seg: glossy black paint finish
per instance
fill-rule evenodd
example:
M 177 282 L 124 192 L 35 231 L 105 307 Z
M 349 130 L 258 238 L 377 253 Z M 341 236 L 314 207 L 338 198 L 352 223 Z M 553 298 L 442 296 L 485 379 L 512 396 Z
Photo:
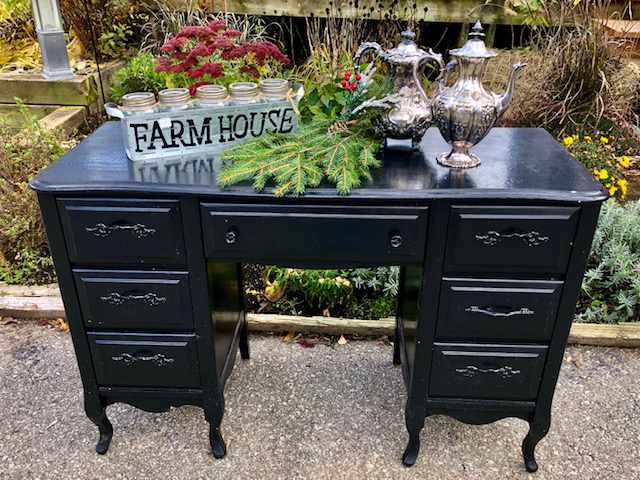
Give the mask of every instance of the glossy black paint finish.
M 220 459 L 227 451 L 220 429 L 224 411 L 224 384 L 232 370 L 238 349 L 245 360 L 249 355 L 239 261 L 261 261 L 302 267 L 401 264 L 400 292 L 393 362 L 401 365 L 408 392 L 404 418 L 410 438 L 402 462 L 411 466 L 417 459 L 425 417 L 442 413 L 474 425 L 512 416 L 528 421 L 531 429 L 521 445 L 526 469 L 536 470 L 535 447 L 549 429 L 552 398 L 601 202 L 607 197 L 597 182 L 544 131 L 535 129 L 494 129 L 476 150 L 484 162 L 480 167 L 460 173 L 437 166 L 435 156 L 447 147 L 432 129 L 421 142 L 424 153 L 398 148 L 382 152 L 383 165 L 369 182 L 346 198 L 323 186 L 297 198 L 277 198 L 242 185 L 222 191 L 214 181 L 220 160 L 211 158 L 180 159 L 138 164 L 126 161 L 117 124 L 107 124 L 34 179 L 70 325 L 84 389 L 85 412 L 99 430 L 98 453 L 106 453 L 114 431 L 104 411 L 111 403 L 124 402 L 154 413 L 185 404 L 201 406 L 210 425 L 209 438 L 213 455 Z
M 563 281 L 533 280 L 504 280 L 453 278 L 445 277 L 443 280 L 438 321 L 436 335 L 439 340 L 453 340 L 461 338 L 473 338 L 481 340 L 489 340 L 548 341 L 552 334 L 563 285 Z
M 193 317 L 191 310 L 191 299 L 188 272 L 156 271 L 134 271 L 83 269 L 74 269 L 74 276 L 85 324 L 91 329 L 138 329 L 172 331 L 194 330 Z

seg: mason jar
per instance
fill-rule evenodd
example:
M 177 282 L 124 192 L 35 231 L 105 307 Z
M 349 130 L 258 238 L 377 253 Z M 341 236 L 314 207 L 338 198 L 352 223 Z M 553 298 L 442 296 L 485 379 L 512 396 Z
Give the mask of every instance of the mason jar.
M 160 107 L 164 109 L 170 109 L 174 110 L 188 108 L 192 102 L 188 88 L 171 88 L 162 90 L 158 93 L 159 103 Z
M 121 100 L 122 104 L 121 111 L 126 114 L 134 114 L 138 112 L 150 112 L 154 110 L 157 105 L 154 93 L 150 92 L 133 92 L 124 95 Z
M 261 100 L 257 83 L 252 82 L 237 82 L 229 85 L 229 91 L 231 100 L 233 104 L 255 103 Z
M 273 100 L 277 100 L 286 99 L 289 91 L 289 83 L 286 79 L 272 78 L 261 80 L 260 85 L 260 90 L 262 94 L 266 99 Z
M 222 106 L 226 104 L 227 98 L 227 89 L 221 85 L 202 85 L 196 89 L 196 98 L 198 101 L 199 105 L 205 106 L 209 106 L 213 105 L 218 106 Z

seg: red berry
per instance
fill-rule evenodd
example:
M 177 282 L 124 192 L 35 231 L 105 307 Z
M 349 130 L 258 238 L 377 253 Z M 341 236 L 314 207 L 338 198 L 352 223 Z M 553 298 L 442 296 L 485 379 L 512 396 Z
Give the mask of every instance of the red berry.
M 344 75 L 344 79 L 348 81 L 350 80 L 351 76 L 351 72 L 347 70 Z
M 356 81 L 360 81 L 362 78 L 362 77 L 358 72 L 355 77 Z

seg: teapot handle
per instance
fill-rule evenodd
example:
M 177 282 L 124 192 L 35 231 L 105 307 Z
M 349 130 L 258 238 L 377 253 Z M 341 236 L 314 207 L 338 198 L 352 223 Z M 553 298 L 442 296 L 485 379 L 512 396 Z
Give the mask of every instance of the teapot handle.
M 413 70 L 413 74 L 414 80 L 420 93 L 423 97 L 426 102 L 429 102 L 429 98 L 423 88 L 419 76 L 419 71 L 423 68 L 423 64 L 429 61 L 437 63 L 439 70 L 439 74 L 436 80 L 438 83 L 446 72 L 446 68 L 441 54 L 436 53 L 431 49 L 429 49 L 424 57 L 419 61 L 414 64 Z
M 354 66 L 355 72 L 360 73 L 360 63 L 361 59 L 367 52 L 372 51 L 379 55 L 383 50 L 381 46 L 376 42 L 363 42 L 360 46 L 353 57 L 352 61 Z M 363 77 L 367 78 L 374 72 L 372 72 L 375 67 L 375 62 L 371 62 L 367 67 L 365 71 L 362 73 Z

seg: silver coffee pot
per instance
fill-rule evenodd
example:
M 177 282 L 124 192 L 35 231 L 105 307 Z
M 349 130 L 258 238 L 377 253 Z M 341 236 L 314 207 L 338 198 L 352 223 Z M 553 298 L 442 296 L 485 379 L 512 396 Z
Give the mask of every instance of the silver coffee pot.
M 442 73 L 444 65 L 441 55 L 435 53 L 430 49 L 426 51 L 418 47 L 415 41 L 415 34 L 408 30 L 401 33 L 402 40 L 398 46 L 386 51 L 376 42 L 366 42 L 360 45 L 353 59 L 355 70 L 359 72 L 361 59 L 366 52 L 374 52 L 382 61 L 388 65 L 391 82 L 391 93 L 380 99 L 373 98 L 364 102 L 355 109 L 354 113 L 366 108 L 380 108 L 384 109 L 383 113 L 373 121 L 373 127 L 376 134 L 385 138 L 402 139 L 411 139 L 414 147 L 419 143 L 432 121 L 431 99 L 427 96 L 422 86 L 420 77 L 428 61 L 437 63 Z M 370 83 L 374 70 L 374 61 L 367 68 L 362 74 L 365 84 Z
M 521 63 L 513 64 L 506 91 L 500 95 L 487 91 L 482 82 L 488 60 L 496 55 L 494 51 L 487 49 L 483 39 L 484 35 L 481 24 L 476 22 L 467 41 L 462 48 L 449 51 L 453 59 L 448 65 L 438 84 L 432 107 L 434 121 L 444 138 L 452 147 L 450 152 L 441 154 L 437 159 L 438 163 L 451 168 L 471 168 L 480 164 L 480 159 L 468 150 L 482 140 L 498 119 L 507 109 L 513 97 L 516 72 L 526 64 Z M 457 66 L 459 75 L 455 83 L 450 88 L 446 86 L 447 77 L 450 70 Z

